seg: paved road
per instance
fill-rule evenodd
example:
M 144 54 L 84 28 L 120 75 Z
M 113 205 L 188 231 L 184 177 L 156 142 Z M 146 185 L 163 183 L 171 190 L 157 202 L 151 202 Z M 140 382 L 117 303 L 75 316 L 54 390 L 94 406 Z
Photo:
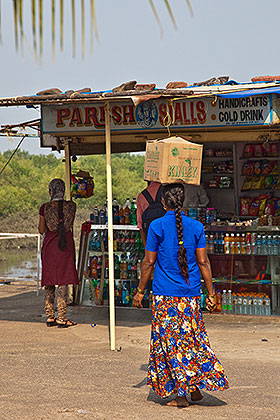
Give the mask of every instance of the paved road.
M 121 310 L 117 313 L 117 345 L 120 351 L 110 352 L 108 342 L 107 309 L 81 308 L 69 308 L 69 317 L 79 322 L 78 326 L 67 329 L 46 328 L 43 316 L 43 298 L 35 296 L 35 285 L 31 283 L 0 286 L 0 349 L 1 355 L 0 378 L 0 420 L 18 420 L 127 419 L 147 419 L 160 420 L 171 419 L 208 420 L 259 420 L 280 419 L 280 337 L 280 319 L 219 315 L 204 315 L 212 346 L 223 364 L 230 382 L 230 389 L 223 392 L 204 393 L 204 400 L 183 410 L 164 406 L 162 401 L 153 394 L 146 385 L 146 377 L 150 329 L 150 315 L 148 311 Z M 98 324 L 93 328 L 89 325 L 93 322 Z

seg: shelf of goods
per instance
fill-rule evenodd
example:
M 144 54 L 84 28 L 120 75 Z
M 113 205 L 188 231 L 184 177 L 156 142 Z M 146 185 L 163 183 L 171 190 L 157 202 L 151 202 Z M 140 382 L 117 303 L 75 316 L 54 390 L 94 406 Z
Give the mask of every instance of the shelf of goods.
M 280 231 L 279 226 L 252 226 L 248 227 L 242 226 L 214 226 L 206 226 L 206 238 L 208 255 L 211 263 L 213 278 L 213 282 L 216 289 L 216 294 L 221 294 L 225 289 L 227 298 L 230 290 L 233 304 L 230 312 L 240 314 L 265 315 L 269 315 L 273 312 L 277 312 L 279 304 L 280 266 Z M 258 309 L 251 303 L 253 306 L 247 307 L 248 297 L 252 303 L 254 298 L 259 300 L 259 305 Z M 236 299 L 241 299 L 239 306 L 235 306 Z M 264 306 L 261 306 L 261 298 Z
M 108 248 L 107 225 L 95 225 L 91 224 L 89 232 L 85 235 L 82 235 L 81 241 L 83 241 L 83 258 L 80 254 L 79 274 L 81 281 L 80 300 L 80 304 L 90 306 L 108 305 L 108 281 L 109 277 L 108 256 Z M 141 266 L 144 255 L 144 248 L 139 230 L 136 226 L 128 225 L 113 225 L 114 237 L 114 271 L 115 293 L 115 305 L 118 307 L 132 307 L 133 291 L 137 287 L 141 272 Z M 150 279 L 143 300 L 143 307 L 148 309 L 151 305 L 151 281 Z

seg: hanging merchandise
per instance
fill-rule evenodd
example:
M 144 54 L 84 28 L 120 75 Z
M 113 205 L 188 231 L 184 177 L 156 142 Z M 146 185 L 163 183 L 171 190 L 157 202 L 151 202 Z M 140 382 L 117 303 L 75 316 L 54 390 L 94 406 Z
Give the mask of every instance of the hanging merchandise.
M 92 196 L 93 194 L 94 187 L 94 183 L 93 179 L 88 172 L 81 170 L 76 174 L 72 174 L 71 177 L 71 196 L 74 198 L 88 198 Z

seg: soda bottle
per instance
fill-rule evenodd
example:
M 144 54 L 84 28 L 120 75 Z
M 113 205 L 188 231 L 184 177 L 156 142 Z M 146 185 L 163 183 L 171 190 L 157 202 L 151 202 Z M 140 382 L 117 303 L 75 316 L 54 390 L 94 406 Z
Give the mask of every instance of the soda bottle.
M 93 256 L 92 260 L 91 261 L 91 275 L 95 280 L 97 277 L 97 256 Z
M 236 240 L 234 233 L 231 233 L 230 238 L 230 252 L 231 254 L 235 254 L 236 248 L 236 244 L 235 240 Z
M 227 302 L 227 309 L 228 313 L 233 313 L 233 304 L 232 291 L 230 290 L 228 291 Z
M 127 282 L 123 282 L 122 295 L 122 305 L 124 306 L 128 306 L 129 302 L 129 290 L 128 292 Z
M 219 253 L 222 254 L 224 253 L 224 234 L 222 231 L 220 234 L 219 243 L 218 250 L 219 248 Z
M 214 254 L 218 254 L 219 252 L 219 236 L 217 231 L 214 235 L 213 242 L 214 250 Z
M 223 313 L 227 313 L 227 294 L 226 290 L 223 290 L 222 299 L 222 311 Z
M 245 238 L 246 245 L 245 243 L 246 248 L 246 252 L 244 252 L 248 255 L 251 255 L 251 233 L 246 233 L 246 240 Z
M 100 280 L 101 276 L 102 260 L 102 257 L 100 256 L 98 256 L 97 261 L 97 278 L 99 278 Z
M 107 203 L 107 199 L 104 205 L 105 219 L 105 224 L 109 223 L 108 222 L 108 218 Z
M 131 274 L 132 262 L 130 257 L 129 256 L 127 263 L 127 279 L 131 279 Z
M 137 262 L 137 269 L 136 267 L 137 275 L 137 280 L 140 280 L 141 276 L 141 262 L 139 259 Z
M 235 254 L 241 254 L 241 240 L 240 235 L 241 234 L 237 233 L 235 241 Z
M 136 213 L 137 205 L 136 200 L 134 197 L 131 204 L 130 217 L 130 223 L 131 225 L 135 225 L 136 227 L 137 223 L 137 217 Z
M 130 223 L 130 208 L 131 206 L 129 198 L 127 198 L 124 209 L 124 213 L 125 225 L 129 225 Z
M 122 225 L 126 224 L 125 223 L 124 211 L 123 207 L 120 207 L 119 212 L 119 223 Z
M 119 206 L 117 202 L 116 198 L 114 198 L 112 204 L 113 221 L 114 226 L 115 225 L 118 225 L 120 221 L 119 218 Z
M 114 271 L 114 275 L 115 279 L 120 279 L 120 263 L 119 258 L 116 254 L 115 256 L 115 260 Z
M 251 254 L 253 255 L 257 255 L 257 235 L 256 233 L 252 233 L 251 238 Z
M 228 255 L 229 253 L 230 255 L 231 249 L 230 242 L 230 238 L 228 233 L 225 234 L 224 243 L 224 253 Z
M 133 280 L 137 280 L 137 258 L 135 255 L 132 260 L 131 267 L 131 279 Z
M 105 209 L 103 208 L 102 208 L 99 213 L 99 224 L 103 225 L 107 224 L 106 223 L 105 217 L 106 217 L 105 213 Z
M 128 264 L 126 258 L 124 258 L 123 263 L 123 279 L 125 279 L 125 281 L 128 277 L 128 271 L 127 273 Z
M 99 222 L 99 211 L 97 206 L 95 206 L 93 210 L 93 220 L 94 224 L 97 224 L 98 226 Z
M 220 290 L 218 290 L 216 296 L 216 311 L 218 312 L 222 312 L 222 296 Z
M 113 251 L 116 252 L 117 252 L 118 248 L 118 239 L 117 241 L 118 236 L 118 232 L 114 232 L 113 235 Z
M 209 252 L 209 237 L 208 233 L 205 234 L 206 244 L 206 250 L 208 254 Z
M 209 239 L 209 254 L 213 254 L 214 252 L 214 235 L 212 234 L 210 234 Z

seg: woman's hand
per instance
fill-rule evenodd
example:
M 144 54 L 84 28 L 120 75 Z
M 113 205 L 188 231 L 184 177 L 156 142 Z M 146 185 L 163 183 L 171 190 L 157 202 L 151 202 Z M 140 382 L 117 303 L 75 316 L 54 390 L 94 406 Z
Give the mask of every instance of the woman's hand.
M 211 311 L 212 313 L 215 308 L 216 307 L 215 298 L 213 295 L 210 295 L 206 297 L 206 307 L 208 311 L 209 309 L 210 313 Z
M 144 296 L 144 295 L 140 293 L 137 291 L 134 296 L 133 299 L 133 307 L 142 308 L 143 308 L 143 307 L 142 303 L 141 303 Z

